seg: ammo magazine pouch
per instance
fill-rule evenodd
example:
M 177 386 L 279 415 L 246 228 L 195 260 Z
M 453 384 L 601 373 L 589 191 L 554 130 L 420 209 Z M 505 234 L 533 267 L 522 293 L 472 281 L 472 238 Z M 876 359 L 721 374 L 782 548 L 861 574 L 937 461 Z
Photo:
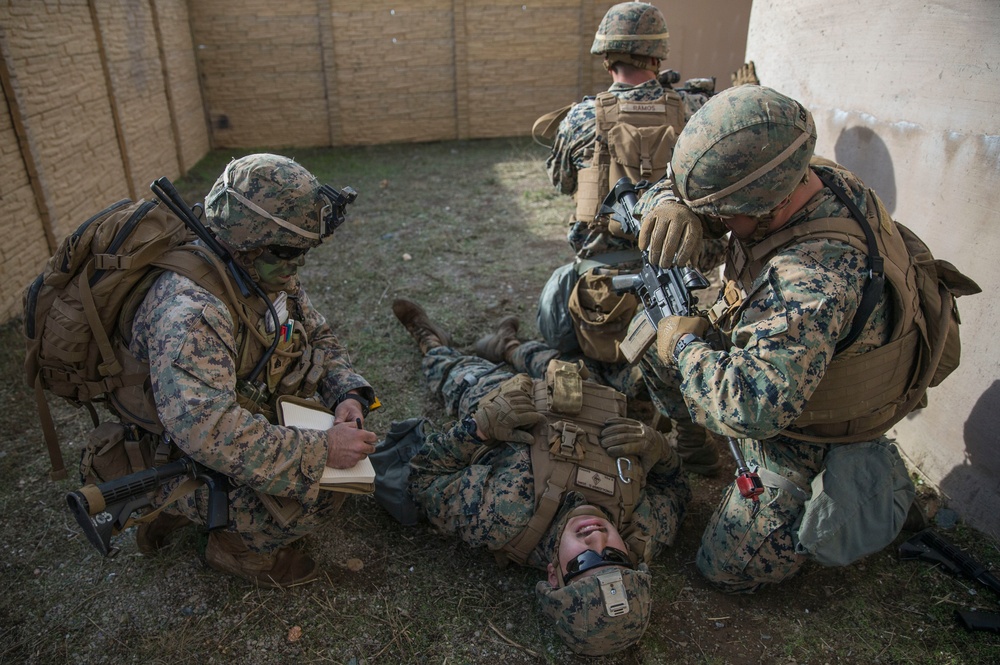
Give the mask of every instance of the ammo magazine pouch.
M 759 275 L 770 258 L 786 247 L 812 238 L 828 238 L 847 243 L 868 254 L 872 273 L 848 335 L 837 346 L 837 352 L 821 382 L 796 421 L 781 433 L 799 440 L 830 443 L 855 443 L 868 441 L 883 434 L 913 410 L 926 404 L 926 388 L 938 385 L 958 364 L 960 355 L 959 320 L 955 297 L 981 292 L 977 285 L 948 262 L 934 259 L 924 243 L 910 230 L 892 219 L 872 190 L 866 190 L 866 215 L 861 212 L 827 169 L 813 168 L 815 172 L 852 212 L 852 218 L 840 217 L 812 220 L 781 229 L 748 249 L 734 242 L 726 276 Z M 840 353 L 852 346 L 878 302 L 883 279 L 892 288 L 893 326 L 889 341 L 880 347 L 858 355 Z M 741 306 L 731 307 L 726 319 L 730 324 L 739 318 Z
M 549 365 L 545 380 L 534 380 L 534 402 L 537 410 L 545 416 L 545 421 L 534 428 L 531 458 L 535 487 L 535 512 L 525 529 L 496 553 L 499 562 L 509 559 L 523 565 L 548 529 L 558 513 L 567 492 L 581 493 L 589 504 L 603 508 L 625 538 L 633 510 L 640 498 L 644 477 L 639 461 L 629 458 L 611 458 L 601 446 L 598 438 L 605 422 L 611 417 L 625 417 L 626 397 L 611 388 L 582 379 L 578 365 L 554 360 Z M 637 550 L 641 561 L 645 544 L 641 538 L 628 541 L 630 549 Z
M 612 184 L 626 176 L 633 182 L 658 180 L 665 174 L 677 136 L 686 123 L 681 97 L 673 90 L 666 90 L 660 99 L 639 102 L 621 99 L 609 91 L 598 94 L 595 99 L 595 139 L 590 166 L 579 170 L 577 177 L 576 208 L 575 219 L 592 225 Z
M 606 271 L 600 280 L 590 276 L 585 284 L 580 277 L 603 272 L 606 266 L 614 266 L 639 260 L 642 255 L 636 250 L 622 250 L 597 255 L 560 266 L 553 272 L 540 293 L 536 317 L 537 326 L 547 345 L 563 353 L 571 353 L 581 349 L 590 358 L 610 362 L 618 356 L 617 343 L 623 339 L 630 320 L 625 321 L 624 329 L 619 329 L 623 311 L 629 307 L 628 299 L 633 301 L 632 314 L 638 302 L 633 294 L 616 295 L 610 287 L 610 277 L 618 271 Z

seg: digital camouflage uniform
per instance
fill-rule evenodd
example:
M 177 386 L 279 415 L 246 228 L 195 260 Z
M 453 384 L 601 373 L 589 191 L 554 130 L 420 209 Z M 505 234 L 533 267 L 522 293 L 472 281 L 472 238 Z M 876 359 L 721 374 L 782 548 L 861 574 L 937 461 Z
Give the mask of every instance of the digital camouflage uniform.
M 237 261 L 261 288 L 277 291 L 272 280 L 279 279 L 281 292 L 265 294 L 280 311 L 278 323 L 291 326 L 260 374 L 253 373 L 277 331 L 264 326 L 266 308 L 260 297 L 231 300 L 224 286 L 204 287 L 171 270 L 160 275 L 146 294 L 134 317 L 129 350 L 139 362 L 148 362 L 152 400 L 156 413 L 146 417 L 161 422 L 166 439 L 196 462 L 231 478 L 229 532 L 210 533 L 208 562 L 218 561 L 214 544 L 231 541 L 236 533 L 250 552 L 267 556 L 311 531 L 343 502 L 343 494 L 319 490 L 319 482 L 328 458 L 327 432 L 278 427 L 273 402 L 279 393 L 315 399 L 332 410 L 348 391 L 357 390 L 370 403 L 375 397 L 367 382 L 354 372 L 349 358 L 322 314 L 315 310 L 294 273 L 302 258 L 255 260 L 272 247 L 300 256 L 323 241 L 343 220 L 344 207 L 357 195 L 347 188 L 338 194 L 292 160 L 276 155 L 256 154 L 231 161 L 206 198 L 206 226 L 233 251 Z M 180 513 L 192 521 L 205 524 L 207 491 L 202 487 L 165 509 L 168 514 Z M 245 384 L 252 374 L 260 400 L 249 400 Z M 181 478 L 164 486 L 153 506 L 161 504 Z M 278 277 L 257 274 L 260 267 L 274 266 Z M 228 570 L 253 577 L 254 570 Z M 295 370 L 309 369 L 305 379 Z
M 411 461 L 410 492 L 430 522 L 441 531 L 456 535 L 471 546 L 498 550 L 521 532 L 535 511 L 534 482 L 528 445 L 510 443 L 496 446 L 473 464 L 472 457 L 481 446 L 459 423 L 446 432 L 431 435 L 422 449 Z M 451 414 L 457 416 L 473 412 L 480 398 L 513 375 L 508 366 L 494 364 L 474 356 L 464 356 L 449 347 L 439 346 L 424 355 L 422 366 L 428 386 L 442 397 Z M 645 493 L 633 512 L 632 525 L 648 535 L 653 545 L 649 550 L 650 556 L 673 543 L 690 494 L 676 454 L 658 463 L 648 475 Z M 567 495 L 557 516 L 529 558 L 528 565 L 542 569 L 556 558 L 556 548 L 565 516 L 582 502 L 582 495 L 572 492 Z
M 835 444 L 805 442 L 780 433 L 797 419 L 827 371 L 837 343 L 850 327 L 868 277 L 866 253 L 837 240 L 808 238 L 778 251 L 758 274 L 745 276 L 748 294 L 726 333 L 732 348 L 720 351 L 699 340 L 680 349 L 675 365 L 664 362 L 654 349 L 647 353 L 640 366 L 653 397 L 669 392 L 678 381 L 692 419 L 713 431 L 740 439 L 747 464 L 772 471 L 807 489 Z M 708 524 L 697 557 L 698 568 L 710 580 L 731 591 L 749 591 L 781 581 L 798 571 L 807 558 L 795 551 L 794 527 L 803 510 L 803 502 L 782 488 L 767 487 L 758 505 L 743 497 L 733 484 Z M 856 343 L 843 352 L 843 358 L 883 346 L 891 332 L 892 297 L 886 288 Z M 781 227 L 786 229 L 810 220 L 832 217 L 850 217 L 850 212 L 828 188 L 822 188 Z M 865 186 L 851 173 L 822 166 L 810 167 L 830 174 L 864 213 L 866 209 Z M 724 174 L 723 166 L 702 157 L 706 172 Z M 702 125 L 712 132 L 719 118 L 704 116 Z M 663 183 L 647 197 L 663 196 L 670 183 Z M 727 277 L 735 278 L 732 255 L 727 258 Z M 733 113 L 721 103 L 711 107 L 715 113 Z M 765 181 L 752 184 L 762 190 L 773 185 Z M 877 445 L 889 445 L 884 437 L 876 437 Z M 710 158 L 725 159 L 717 151 Z M 679 168 L 675 150 L 675 174 Z M 733 148 L 724 157 L 734 157 Z M 728 208 L 719 214 L 734 214 Z M 797 180 L 787 185 L 790 192 Z
M 595 110 L 593 97 L 588 97 L 573 106 L 559 126 L 551 153 L 546 162 L 546 168 L 553 185 L 563 194 L 572 195 L 576 192 L 578 171 L 588 166 L 587 155 L 593 145 L 595 134 Z M 606 363 L 587 358 L 581 353 L 562 353 L 540 341 L 524 342 L 507 358 L 518 372 L 524 372 L 535 378 L 542 378 L 549 361 L 554 358 L 571 361 L 584 360 L 593 379 L 613 387 L 632 399 L 648 399 L 635 368 L 625 363 Z M 600 252 L 636 249 L 635 241 L 592 231 L 582 222 L 574 222 L 570 227 L 567 238 L 579 258 L 583 259 Z M 621 99 L 638 102 L 657 100 L 665 93 L 661 85 L 655 78 L 635 86 L 622 83 L 613 83 L 608 90 Z M 723 240 L 709 240 L 703 243 L 702 252 L 697 264 L 709 276 L 722 263 L 725 245 Z M 686 420 L 686 410 L 677 392 L 674 397 L 664 394 L 657 402 L 660 413 L 675 420 Z M 686 120 L 701 107 L 709 97 L 705 93 L 676 90 L 683 102 Z M 633 262 L 630 267 L 639 268 L 639 262 Z
M 235 327 L 227 307 L 215 296 L 183 276 L 168 272 L 159 277 L 136 314 L 130 350 L 141 360 L 149 360 L 152 385 L 157 411 L 168 435 L 176 446 L 196 461 L 231 478 L 235 488 L 229 493 L 232 529 L 240 533 L 251 550 L 266 553 L 313 531 L 323 518 L 342 504 L 344 494 L 320 491 L 318 482 L 328 460 L 326 432 L 280 427 L 238 405 L 235 393 L 236 380 Z M 323 403 L 331 408 L 339 396 L 352 389 L 368 388 L 368 383 L 353 371 L 349 358 L 322 315 L 313 308 L 304 290 L 296 283 L 289 297 L 290 317 L 300 322 L 312 346 L 326 351 L 324 374 L 317 391 Z M 291 524 L 281 527 L 258 499 L 257 492 L 292 499 L 301 503 L 305 512 Z M 173 505 L 168 512 L 180 512 L 195 522 L 205 523 L 206 490 L 202 488 Z M 161 499 L 178 483 L 180 479 L 164 488 Z

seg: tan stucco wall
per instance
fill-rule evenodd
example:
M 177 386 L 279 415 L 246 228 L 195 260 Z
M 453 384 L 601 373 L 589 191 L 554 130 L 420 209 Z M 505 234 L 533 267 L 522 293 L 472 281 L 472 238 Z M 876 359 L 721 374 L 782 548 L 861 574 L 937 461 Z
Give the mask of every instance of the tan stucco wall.
M 1000 287 L 998 215 L 1000 197 L 1000 5 L 994 0 L 953 0 L 915 5 L 907 0 L 863 1 L 852 6 L 848 17 L 840 5 L 822 0 L 755 0 L 752 10 L 746 56 L 755 60 L 762 82 L 800 100 L 815 114 L 819 138 L 816 151 L 850 167 L 880 193 L 892 215 L 918 232 L 939 258 L 950 260 L 982 286 L 985 293 L 961 300 L 963 363 L 943 385 L 930 391 L 930 406 L 901 423 L 893 432 L 905 454 L 925 476 L 951 498 L 951 507 L 980 529 L 1000 539 L 1000 358 L 996 338 L 1000 317 L 994 297 Z
M 0 46 L 4 105 L 0 128 L 0 157 L 4 165 L 3 207 L 0 229 L 19 240 L 0 249 L 0 319 L 6 320 L 20 313 L 22 289 L 40 269 L 56 243 L 92 214 L 117 199 L 148 197 L 148 184 L 161 174 L 173 178 L 182 173 L 181 155 L 186 169 L 206 153 L 208 144 L 184 0 L 109 2 L 78 0 L 8 0 L 0 4 Z M 184 98 L 171 117 L 172 100 Z M 171 72 L 171 86 L 165 84 L 164 71 Z M 157 21 L 164 29 L 157 33 Z

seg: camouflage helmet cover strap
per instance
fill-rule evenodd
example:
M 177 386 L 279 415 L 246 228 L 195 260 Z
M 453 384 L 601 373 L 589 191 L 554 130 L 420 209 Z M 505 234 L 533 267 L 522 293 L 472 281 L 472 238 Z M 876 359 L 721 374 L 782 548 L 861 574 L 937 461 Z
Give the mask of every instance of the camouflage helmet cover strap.
M 695 213 L 712 216 L 745 215 L 754 218 L 762 218 L 773 212 L 794 190 L 805 174 L 816 144 L 816 126 L 811 113 L 798 102 L 770 88 L 744 85 L 725 90 L 709 99 L 701 109 L 691 117 L 678 138 L 671 159 L 670 176 L 680 199 Z
M 597 29 L 591 49 L 591 54 L 629 54 L 657 60 L 665 60 L 668 54 L 668 40 L 669 34 L 665 19 L 658 8 L 646 2 L 627 2 L 614 5 L 608 10 Z
M 231 166 L 236 162 L 232 160 L 227 166 L 223 175 L 223 188 L 216 191 L 211 200 L 214 202 L 215 198 L 224 194 L 232 196 L 242 204 L 257 214 L 272 221 L 287 230 L 305 238 L 318 241 L 322 239 L 324 233 L 313 233 L 275 216 L 268 212 L 235 190 L 230 183 Z
M 798 149 L 804 143 L 811 137 L 813 120 L 810 114 L 807 129 L 784 150 L 768 162 L 730 186 L 706 196 L 695 200 L 683 199 L 684 203 L 689 207 L 693 208 L 715 202 L 739 190 L 762 177 L 791 157 Z

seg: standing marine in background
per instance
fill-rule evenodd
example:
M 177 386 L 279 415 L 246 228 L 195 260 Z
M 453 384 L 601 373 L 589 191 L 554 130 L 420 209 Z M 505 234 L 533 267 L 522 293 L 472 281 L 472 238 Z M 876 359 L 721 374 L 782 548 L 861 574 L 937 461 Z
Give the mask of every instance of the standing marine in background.
M 571 216 L 568 238 L 577 260 L 556 270 L 539 298 L 538 326 L 545 341 L 518 341 L 519 320 L 511 315 L 500 322 L 495 332 L 477 342 L 476 353 L 495 362 L 508 362 L 518 371 L 541 377 L 552 358 L 585 362 L 592 379 L 625 393 L 636 416 L 649 401 L 637 369 L 626 363 L 617 348 L 639 304 L 631 294 L 618 295 L 610 287 L 610 276 L 620 271 L 638 271 L 641 261 L 635 238 L 622 237 L 599 212 L 604 198 L 621 177 L 654 182 L 665 174 L 676 137 L 692 115 L 712 94 L 702 79 L 676 90 L 658 80 L 658 73 L 668 54 L 668 28 L 660 9 L 645 2 L 625 2 L 610 7 L 596 31 L 590 53 L 603 56 L 603 63 L 613 82 L 608 90 L 538 119 L 532 131 L 536 138 L 554 139 L 546 166 L 551 181 L 561 193 L 573 196 L 577 207 Z M 703 429 L 692 424 L 678 395 L 674 405 L 661 400 L 658 412 L 646 405 L 643 417 L 663 429 L 676 428 L 686 470 L 711 475 L 719 466 L 718 455 Z M 715 268 L 720 262 L 724 242 L 707 242 L 699 264 Z

